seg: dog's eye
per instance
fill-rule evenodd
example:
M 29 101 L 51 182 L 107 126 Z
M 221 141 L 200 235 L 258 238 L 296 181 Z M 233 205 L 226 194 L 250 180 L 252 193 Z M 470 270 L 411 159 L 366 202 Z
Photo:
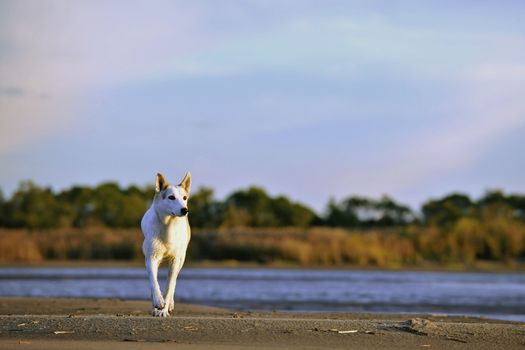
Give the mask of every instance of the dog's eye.
M 168 198 L 171 200 L 175 200 L 175 196 L 174 195 L 170 195 Z
M 183 196 L 183 200 L 187 200 L 187 196 Z

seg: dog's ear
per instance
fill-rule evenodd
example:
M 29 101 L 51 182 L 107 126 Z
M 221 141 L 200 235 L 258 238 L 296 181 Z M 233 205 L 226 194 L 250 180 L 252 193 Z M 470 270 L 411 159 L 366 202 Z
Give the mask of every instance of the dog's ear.
M 189 195 L 191 188 L 191 174 L 188 170 L 185 175 L 183 179 L 179 185 L 180 186 L 185 190 L 188 195 Z
M 156 192 L 160 192 L 167 188 L 169 185 L 169 184 L 163 175 L 159 173 L 157 173 L 156 180 Z

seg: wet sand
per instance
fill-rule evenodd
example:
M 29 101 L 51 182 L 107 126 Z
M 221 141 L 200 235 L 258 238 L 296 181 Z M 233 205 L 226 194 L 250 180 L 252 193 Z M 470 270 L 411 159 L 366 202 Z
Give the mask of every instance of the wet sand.
M 146 301 L 130 301 L 99 299 L 70 299 L 0 298 L 0 349 L 113 349 L 238 349 L 257 348 L 261 349 L 280 348 L 313 349 L 514 349 L 525 348 L 525 323 L 502 321 L 470 317 L 449 317 L 437 315 L 408 315 L 329 313 L 242 312 L 195 305 L 177 304 L 174 316 L 166 319 L 154 318 L 149 315 L 150 303 Z

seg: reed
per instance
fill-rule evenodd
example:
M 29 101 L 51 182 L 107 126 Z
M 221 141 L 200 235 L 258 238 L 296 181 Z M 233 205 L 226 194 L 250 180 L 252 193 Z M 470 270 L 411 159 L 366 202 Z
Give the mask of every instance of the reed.
M 521 261 L 525 256 L 525 224 L 519 221 L 496 218 L 487 222 L 464 218 L 447 230 L 433 226 L 411 226 L 400 228 L 357 230 L 324 227 L 302 228 L 253 228 L 245 227 L 214 229 L 194 229 L 187 257 L 189 261 L 234 261 L 264 263 L 285 263 L 303 266 L 342 266 L 349 265 L 366 267 L 370 266 L 391 268 L 422 265 L 428 262 L 440 264 L 471 264 L 481 261 L 491 261 L 509 264 Z M 0 262 L 35 262 L 47 260 L 143 260 L 141 249 L 143 236 L 139 229 L 113 229 L 105 227 L 69 228 L 39 230 L 17 229 L 0 229 Z

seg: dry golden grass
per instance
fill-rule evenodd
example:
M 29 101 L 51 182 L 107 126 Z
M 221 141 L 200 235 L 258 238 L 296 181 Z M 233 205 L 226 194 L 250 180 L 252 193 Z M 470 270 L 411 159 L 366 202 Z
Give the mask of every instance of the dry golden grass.
M 473 264 L 480 260 L 496 261 L 511 264 L 525 256 L 525 225 L 520 222 L 496 219 L 486 222 L 464 218 L 447 231 L 438 228 L 417 226 L 394 229 L 370 230 L 348 230 L 337 228 L 244 228 L 193 230 L 187 261 L 230 261 L 291 264 L 305 266 L 351 266 L 393 268 L 419 265 L 428 262 L 443 264 Z M 0 262 L 36 262 L 44 260 L 143 260 L 141 249 L 143 236 L 139 229 L 111 229 L 103 227 L 82 229 L 16 230 L 0 229 Z
M 0 262 L 33 262 L 43 260 L 77 260 L 132 259 L 140 257 L 141 253 L 142 234 L 140 230 L 132 229 L 86 228 L 88 229 L 61 229 L 39 230 L 9 229 L 0 229 Z
M 335 266 L 341 265 L 376 266 L 387 266 L 392 267 L 410 264 L 416 261 L 416 253 L 413 243 L 408 239 L 399 236 L 387 231 L 351 231 L 338 228 L 316 228 L 302 229 L 298 228 L 268 229 L 239 228 L 220 232 L 217 240 L 219 244 L 226 244 L 231 242 L 254 249 L 263 249 L 272 253 L 276 258 L 302 265 Z
M 31 233 L 25 230 L 12 230 L 0 229 L 0 262 L 37 262 L 43 260 L 43 256 Z

